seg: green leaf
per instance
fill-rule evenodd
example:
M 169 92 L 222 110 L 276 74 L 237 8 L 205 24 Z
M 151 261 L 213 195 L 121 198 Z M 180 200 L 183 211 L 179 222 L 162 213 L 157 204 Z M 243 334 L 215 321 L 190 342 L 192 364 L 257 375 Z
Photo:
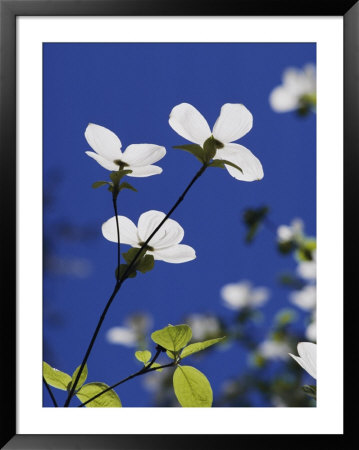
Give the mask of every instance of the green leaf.
M 295 256 L 300 261 L 312 261 L 313 259 L 313 251 L 316 250 L 316 239 L 314 238 L 309 238 L 304 241 L 304 242 L 300 244 Z
M 182 349 L 190 340 L 192 336 L 191 328 L 187 325 L 183 324 L 174 326 L 170 325 L 160 330 L 158 330 L 152 333 L 151 337 L 154 342 L 160 345 L 167 350 L 171 351 L 176 352 Z
M 72 380 L 70 376 L 71 375 L 69 375 L 54 368 L 45 362 L 43 362 L 43 376 L 49 385 L 59 389 L 64 390 L 66 391 Z
M 105 185 L 110 185 L 110 183 L 106 181 L 97 181 L 92 184 L 92 188 L 94 188 L 95 189 Z
M 154 265 L 154 257 L 151 255 L 144 255 L 146 249 L 143 249 L 140 255 L 133 266 L 131 273 L 136 273 L 136 269 L 142 273 L 145 273 L 153 269 Z M 127 263 L 126 267 L 132 262 L 139 250 L 139 248 L 132 248 L 126 252 L 122 254 L 124 258 Z M 132 275 L 133 278 L 136 275 Z
M 225 339 L 225 337 L 219 337 L 221 338 L 217 338 L 208 340 L 201 342 L 191 344 L 184 348 L 181 354 L 181 359 L 186 357 L 192 354 L 203 350 Z
M 87 404 L 86 407 L 122 407 L 121 401 L 117 394 L 114 390 L 110 390 Z M 110 387 L 107 384 L 98 382 L 93 382 L 82 386 L 81 390 L 76 394 L 80 401 L 83 403 L 101 392 L 102 392 Z
M 135 188 L 130 184 L 126 182 L 124 182 L 119 185 L 119 191 L 121 191 L 123 189 L 129 189 L 135 192 L 137 192 L 137 189 Z
M 306 385 L 302 386 L 303 391 L 308 395 L 313 398 L 316 399 L 316 386 L 312 385 Z
M 79 380 L 76 386 L 76 390 L 80 389 L 83 384 L 84 384 L 86 380 L 88 375 L 88 371 L 87 364 L 85 364 L 85 365 L 82 372 L 81 373 Z M 71 388 L 76 379 L 77 373 L 78 373 L 81 366 L 78 366 L 74 372 L 72 376 L 71 386 L 69 387 Z
M 151 352 L 147 350 L 143 350 L 145 351 L 136 351 L 135 354 L 136 359 L 140 361 L 145 365 L 150 361 L 151 357 Z
M 190 366 L 178 366 L 173 375 L 173 383 L 175 394 L 182 407 L 208 407 L 212 406 L 213 398 L 213 393 L 209 382 L 205 375 L 198 370 Z
M 130 264 L 133 260 L 140 249 L 141 248 L 132 248 L 127 251 L 127 252 L 122 254 L 127 264 Z M 146 250 L 144 249 L 143 249 L 136 262 L 136 265 L 140 259 L 143 255 Z
M 120 272 L 118 277 L 118 268 L 116 269 L 115 274 L 116 279 L 119 278 L 121 278 L 125 272 L 128 266 L 127 264 L 120 264 Z M 135 268 L 132 268 L 130 272 L 129 273 L 126 277 L 128 278 L 132 278 L 136 277 L 137 273 Z
M 216 155 L 217 149 L 220 149 L 224 147 L 224 145 L 213 137 L 212 135 L 211 137 L 206 140 L 203 145 L 203 148 L 205 156 L 205 162 L 208 162 Z
M 230 161 L 222 159 L 221 160 L 217 159 L 216 159 L 208 166 L 210 167 L 214 167 L 225 168 L 225 165 L 228 165 L 233 167 L 237 169 L 243 174 L 243 170 L 238 166 Z
M 188 152 L 192 154 L 202 163 L 206 162 L 205 161 L 204 154 L 204 150 L 199 145 L 195 144 L 186 144 L 188 145 L 175 146 L 172 148 L 176 149 L 180 149 Z
M 167 350 L 166 353 L 168 357 L 172 359 L 176 359 L 177 355 L 177 354 L 171 351 Z
M 126 175 L 133 172 L 132 171 L 132 170 L 123 169 L 115 172 L 111 172 L 110 175 L 110 177 L 112 181 L 115 185 L 118 185 L 122 178 Z
M 151 369 L 152 368 L 160 367 L 161 365 L 161 364 L 155 362 L 151 365 Z M 160 372 L 164 369 L 162 368 L 156 370 L 159 372 Z
M 136 263 L 136 269 L 142 273 L 144 273 L 148 272 L 154 268 L 154 259 L 153 255 L 145 255 L 140 259 L 138 263 Z

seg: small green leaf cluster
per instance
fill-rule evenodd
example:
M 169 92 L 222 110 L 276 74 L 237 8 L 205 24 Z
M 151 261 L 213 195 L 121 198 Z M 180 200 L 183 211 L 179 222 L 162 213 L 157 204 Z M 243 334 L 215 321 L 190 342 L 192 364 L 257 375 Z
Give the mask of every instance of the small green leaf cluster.
M 128 182 L 121 182 L 122 178 L 126 175 L 133 172 L 132 170 L 120 169 L 117 171 L 111 172 L 110 175 L 111 182 L 107 181 L 97 181 L 92 184 L 92 187 L 96 189 L 103 186 L 108 186 L 108 190 L 116 197 L 121 190 L 125 189 L 129 189 L 136 192 L 138 191 Z
M 133 278 L 137 276 L 137 271 L 143 273 L 148 272 L 154 268 L 154 257 L 151 255 L 145 254 L 146 250 L 144 247 L 133 265 L 132 262 L 136 256 L 139 251 L 139 248 L 132 248 L 125 253 L 122 254 L 122 255 L 126 262 L 126 264 L 120 264 L 120 267 L 116 269 L 115 273 L 116 279 L 120 279 L 127 271 L 126 278 Z M 131 267 L 128 272 L 128 270 L 131 265 Z
M 316 399 L 316 386 L 312 385 L 306 385 L 302 386 L 303 391 L 309 396 L 315 399 Z
M 254 239 L 257 234 L 260 227 L 263 223 L 267 217 L 269 212 L 269 207 L 264 205 L 264 206 L 255 209 L 249 208 L 244 211 L 243 217 L 243 221 L 247 229 L 245 240 L 247 243 L 251 243 Z
M 211 407 L 213 400 L 213 395 L 211 386 L 206 376 L 197 369 L 190 366 L 182 366 L 180 363 L 184 358 L 201 351 L 223 340 L 224 338 L 211 339 L 206 341 L 188 344 L 192 337 L 192 333 L 191 328 L 187 325 L 183 324 L 174 326 L 170 325 L 160 330 L 153 332 L 151 336 L 152 340 L 166 351 L 167 356 L 173 360 L 173 365 L 177 367 L 173 375 L 173 385 L 175 394 L 181 406 L 186 407 Z
M 225 146 L 221 143 L 212 136 L 204 142 L 203 147 L 197 144 L 190 144 L 175 146 L 172 148 L 183 150 L 188 152 L 195 156 L 204 166 L 209 167 L 216 167 L 220 168 L 225 169 L 225 165 L 231 166 L 237 169 L 243 173 L 241 168 L 235 164 L 229 161 L 223 159 L 219 159 L 213 160 L 217 153 L 217 151 Z
M 299 106 L 297 110 L 298 115 L 303 117 L 308 115 L 311 111 L 315 111 L 316 107 L 316 93 L 313 93 L 309 94 L 304 94 L 299 100 Z
M 54 368 L 45 362 L 43 362 L 43 377 L 50 386 L 69 392 L 75 380 L 80 369 L 79 365 L 71 376 Z M 76 386 L 75 394 L 82 403 L 83 403 L 109 388 L 107 384 L 99 382 L 93 382 L 85 384 L 88 374 L 87 364 L 85 365 Z M 84 406 L 88 407 L 121 407 L 122 405 L 120 399 L 114 390 L 109 390 Z

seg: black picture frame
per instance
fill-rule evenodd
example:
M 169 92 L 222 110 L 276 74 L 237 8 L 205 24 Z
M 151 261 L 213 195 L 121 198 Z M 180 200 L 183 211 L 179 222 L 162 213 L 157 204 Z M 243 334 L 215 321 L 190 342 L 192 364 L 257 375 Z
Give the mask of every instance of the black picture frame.
M 16 428 L 16 17 L 21 16 L 344 16 L 344 152 L 345 232 L 355 237 L 358 228 L 355 213 L 355 198 L 353 181 L 357 176 L 359 154 L 357 150 L 359 126 L 359 3 L 355 0 L 343 0 L 335 2 L 304 0 L 297 2 L 281 0 L 246 0 L 240 1 L 164 0 L 0 0 L 0 139 L 1 227 L 1 250 L 3 265 L 1 273 L 2 287 L 1 342 L 2 382 L 1 399 L 2 413 L 0 445 L 7 449 L 70 449 L 74 448 L 93 449 L 177 449 L 202 447 L 205 441 L 208 448 L 260 443 L 264 444 L 269 437 L 276 440 L 275 446 L 280 447 L 279 435 L 268 436 L 258 435 L 97 435 L 16 435 Z M 354 330 L 354 306 L 345 305 L 346 330 Z M 346 258 L 355 250 L 352 239 L 347 239 L 345 247 Z M 308 440 L 308 435 L 297 435 L 296 440 L 300 443 Z M 350 430 L 351 420 L 345 423 L 345 436 Z M 332 441 L 343 439 L 344 435 L 329 436 Z M 343 280 L 350 282 L 348 274 Z M 344 353 L 348 357 L 348 348 Z M 345 392 L 351 392 L 349 386 Z

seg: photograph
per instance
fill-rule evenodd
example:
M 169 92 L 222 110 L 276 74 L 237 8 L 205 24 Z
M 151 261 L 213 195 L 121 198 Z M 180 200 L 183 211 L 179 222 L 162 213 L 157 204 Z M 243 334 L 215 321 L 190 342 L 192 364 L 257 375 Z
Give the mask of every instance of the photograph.
M 317 42 L 215 42 L 211 42 L 42 42 L 42 135 L 43 241 L 42 324 L 43 354 L 42 407 L 225 408 L 316 408 L 316 328 L 317 152 Z

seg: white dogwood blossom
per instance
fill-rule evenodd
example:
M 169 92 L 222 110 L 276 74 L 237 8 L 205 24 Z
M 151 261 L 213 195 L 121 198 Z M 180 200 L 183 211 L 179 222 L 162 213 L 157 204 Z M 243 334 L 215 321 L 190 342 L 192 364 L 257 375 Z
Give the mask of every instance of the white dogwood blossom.
M 220 293 L 226 307 L 233 310 L 237 310 L 246 307 L 253 307 L 253 308 L 262 306 L 269 298 L 269 289 L 262 287 L 252 288 L 252 284 L 248 281 L 243 281 L 241 282 L 228 284 L 222 287 Z
M 296 360 L 299 365 L 305 370 L 316 380 L 316 344 L 309 342 L 301 342 L 297 344 L 297 349 L 299 356 L 296 356 L 290 353 L 289 354 L 292 358 Z
M 180 244 L 184 236 L 184 230 L 177 222 L 171 219 L 167 219 L 160 229 L 152 238 L 147 246 L 146 254 L 153 255 L 155 260 L 161 260 L 170 263 L 182 263 L 190 261 L 196 258 L 195 250 L 191 247 L 187 245 Z M 166 216 L 162 211 L 151 210 L 142 214 L 139 218 L 137 227 L 131 220 L 124 216 L 118 216 L 118 222 L 120 230 L 120 243 L 129 245 L 136 248 L 140 248 Z M 102 226 L 102 232 L 104 237 L 111 242 L 118 242 L 117 234 L 116 217 L 114 216 L 105 222 Z
M 292 67 L 287 68 L 284 72 L 282 78 L 282 85 L 278 86 L 272 90 L 269 99 L 270 104 L 273 110 L 280 113 L 298 110 L 301 106 L 301 102 L 305 96 L 315 96 L 316 92 L 316 70 L 314 64 L 307 64 L 303 69 L 299 69 Z
M 253 116 L 245 106 L 241 104 L 233 104 L 227 103 L 222 106 L 220 114 L 215 123 L 212 132 L 206 120 L 198 110 L 193 106 L 187 103 L 181 103 L 173 108 L 170 114 L 169 121 L 170 126 L 182 137 L 202 147 L 205 141 L 212 136 L 219 142 L 222 147 L 218 149 L 213 159 L 226 160 L 236 165 L 242 169 L 243 173 L 237 169 L 229 165 L 225 165 L 230 175 L 239 180 L 244 181 L 252 181 L 262 179 L 264 175 L 262 166 L 260 162 L 252 153 L 252 152 L 243 146 L 232 142 L 241 138 L 251 130 L 253 123 Z
M 95 152 L 86 151 L 86 154 L 97 161 L 104 168 L 111 171 L 117 171 L 121 168 L 133 171 L 127 175 L 133 177 L 146 177 L 162 173 L 162 168 L 152 164 L 165 157 L 166 151 L 164 147 L 152 144 L 133 144 L 128 146 L 124 152 L 121 151 L 122 143 L 115 133 L 104 127 L 93 124 L 89 124 L 85 132 L 85 137 L 88 143 Z
M 292 292 L 290 295 L 290 301 L 301 309 L 309 311 L 313 310 L 316 306 L 316 286 L 312 285 L 306 285 L 301 290 Z

